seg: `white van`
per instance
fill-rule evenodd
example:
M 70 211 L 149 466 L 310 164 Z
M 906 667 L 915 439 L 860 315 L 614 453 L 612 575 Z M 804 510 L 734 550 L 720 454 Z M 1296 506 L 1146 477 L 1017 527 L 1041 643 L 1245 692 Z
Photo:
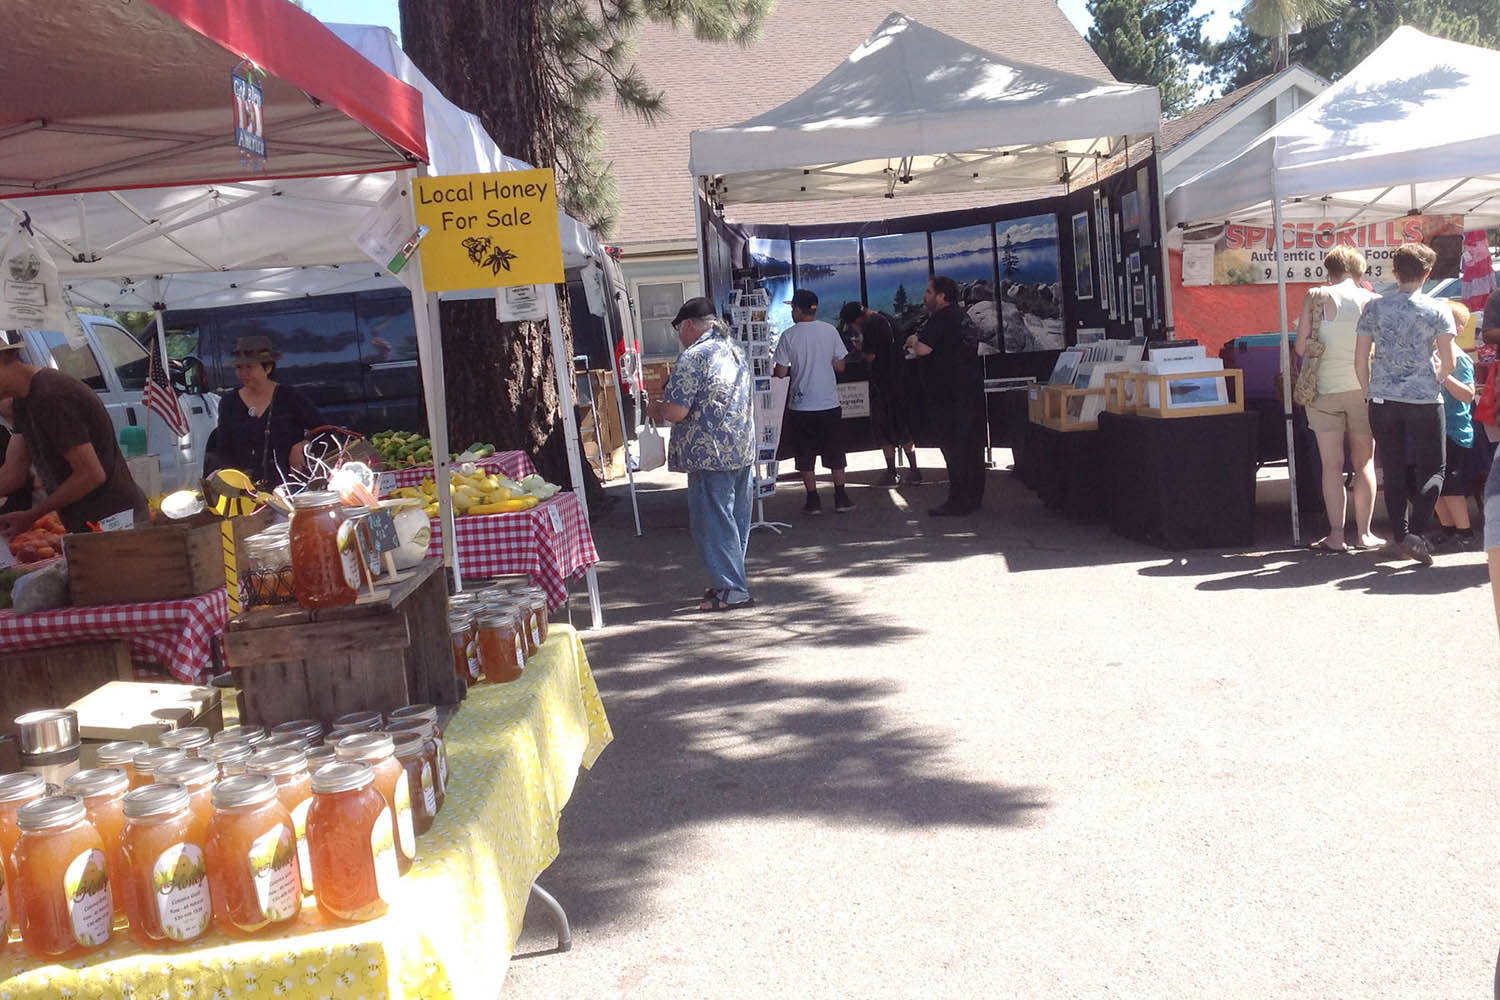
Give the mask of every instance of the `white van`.
M 149 365 L 149 356 L 145 348 L 122 327 L 106 317 L 79 314 L 87 339 L 87 347 L 78 350 L 70 346 L 62 333 L 22 330 L 23 360 L 35 365 L 54 368 L 81 380 L 98 392 L 110 415 L 118 437 L 121 428 L 128 426 L 147 426 L 147 453 L 160 457 L 163 488 L 169 490 L 197 482 L 201 475 L 205 448 L 209 435 L 217 425 L 219 397 L 185 392 L 179 382 L 176 387 L 181 404 L 188 419 L 189 433 L 179 438 L 172 434 L 160 416 L 149 414 L 142 401 Z

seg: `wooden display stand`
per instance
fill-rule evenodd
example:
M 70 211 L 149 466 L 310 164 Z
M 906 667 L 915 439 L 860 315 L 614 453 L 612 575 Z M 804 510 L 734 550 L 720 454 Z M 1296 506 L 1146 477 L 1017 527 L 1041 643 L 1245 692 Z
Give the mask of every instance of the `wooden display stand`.
M 613 373 L 602 370 L 586 371 L 590 391 L 587 399 L 580 398 L 578 427 L 584 458 L 592 464 L 604 482 L 624 476 L 624 436 L 620 421 L 620 412 Z
M 1243 372 L 1239 368 L 1166 374 L 1130 373 L 1110 373 L 1106 375 L 1105 398 L 1107 412 L 1163 419 L 1172 419 L 1240 412 L 1244 411 Z M 1222 404 L 1185 407 L 1171 407 L 1167 405 L 1170 383 L 1199 380 L 1208 378 L 1224 378 L 1229 400 Z M 1156 405 L 1150 405 L 1148 387 L 1156 389 Z
M 13 719 L 25 712 L 67 705 L 112 681 L 134 679 L 129 644 L 124 640 L 98 640 L 6 653 L 0 660 L 0 729 L 14 734 Z
M 339 715 L 361 710 L 387 711 L 413 703 L 455 704 L 465 692 L 454 670 L 448 632 L 445 577 L 439 560 L 424 560 L 397 583 L 386 586 L 376 600 L 314 612 L 292 605 L 253 609 L 231 619 L 224 640 L 226 659 L 238 676 L 240 722 L 266 727 L 304 717 L 326 722 Z
M 1041 386 L 1032 422 L 1039 423 L 1054 430 L 1065 432 L 1098 430 L 1097 420 L 1085 421 L 1068 415 L 1073 401 L 1102 396 L 1106 393 L 1103 388 L 1076 388 L 1070 385 L 1050 386 Z

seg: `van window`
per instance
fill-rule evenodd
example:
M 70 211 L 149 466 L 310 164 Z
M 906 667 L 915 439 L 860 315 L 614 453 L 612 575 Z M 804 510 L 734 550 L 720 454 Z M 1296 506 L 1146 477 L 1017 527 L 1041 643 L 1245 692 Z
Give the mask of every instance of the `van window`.
M 95 357 L 90 347 L 75 348 L 69 345 L 64 335 L 58 332 L 41 332 L 42 336 L 58 369 L 64 373 L 77 378 L 96 391 L 102 392 L 106 390 L 106 383 Z
M 123 390 L 143 390 L 149 373 L 149 357 L 145 348 L 121 329 L 110 325 L 98 324 L 92 328 L 104 353 L 106 361 L 117 373 Z

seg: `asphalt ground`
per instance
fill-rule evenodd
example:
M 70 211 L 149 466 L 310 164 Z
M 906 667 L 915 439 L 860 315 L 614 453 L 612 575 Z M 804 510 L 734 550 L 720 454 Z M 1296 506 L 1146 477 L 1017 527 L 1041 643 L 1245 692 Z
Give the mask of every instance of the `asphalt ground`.
M 1290 550 L 1285 479 L 1261 484 L 1256 552 L 1166 553 L 1051 514 L 1006 471 L 991 471 L 983 514 L 954 521 L 924 517 L 944 488 L 876 489 L 878 456 L 858 455 L 850 479 L 856 511 L 834 515 L 826 479 L 822 517 L 800 517 L 801 487 L 784 480 L 766 512 L 792 528 L 754 533 L 748 560 L 756 609 L 712 615 L 691 611 L 705 583 L 688 531 L 683 478 L 660 470 L 639 480 L 644 537 L 635 537 L 628 500 L 595 523 L 607 628 L 582 633 L 617 738 L 583 775 L 561 821 L 562 854 L 541 879 L 571 914 L 574 949 L 553 955 L 546 916 L 535 904 L 503 986 L 506 997 L 1098 997 L 1455 998 L 1489 996 L 1497 958 L 1497 637 L 1482 553 L 1439 556 L 1435 567 Z M 942 478 L 936 451 L 920 460 Z

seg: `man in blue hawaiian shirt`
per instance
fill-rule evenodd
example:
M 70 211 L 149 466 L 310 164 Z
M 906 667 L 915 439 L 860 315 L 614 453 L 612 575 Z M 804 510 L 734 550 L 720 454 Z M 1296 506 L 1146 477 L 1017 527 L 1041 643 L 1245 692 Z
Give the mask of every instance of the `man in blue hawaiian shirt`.
M 749 535 L 753 495 L 754 435 L 749 364 L 741 349 L 730 340 L 727 326 L 715 317 L 712 300 L 701 296 L 685 302 L 672 322 L 683 348 L 664 390 L 662 400 L 648 405 L 647 415 L 655 420 L 664 419 L 674 424 L 668 450 L 668 469 L 687 473 L 690 529 L 712 581 L 698 610 L 722 611 L 751 605 L 744 561 Z

